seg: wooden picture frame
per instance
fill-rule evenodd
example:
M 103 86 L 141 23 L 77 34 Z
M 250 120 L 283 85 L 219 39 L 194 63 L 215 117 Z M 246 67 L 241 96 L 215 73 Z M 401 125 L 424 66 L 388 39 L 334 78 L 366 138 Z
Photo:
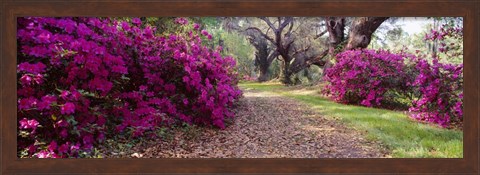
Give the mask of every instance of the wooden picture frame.
M 65 0 L 45 1 L 21 0 L 2 0 L 0 10 L 1 19 L 0 86 L 1 97 L 0 104 L 0 126 L 1 130 L 0 141 L 0 174 L 114 174 L 125 173 L 129 174 L 150 173 L 321 173 L 420 173 L 479 174 L 479 105 L 479 88 L 480 14 L 480 1 L 457 1 L 453 0 L 431 1 L 427 0 L 417 1 L 410 0 L 401 2 L 389 1 L 309 1 L 305 0 L 255 1 L 230 0 L 222 1 L 207 0 L 203 1 L 187 0 L 154 1 L 150 0 L 141 1 L 115 0 L 102 1 L 82 0 Z M 17 157 L 16 133 L 17 129 L 16 110 L 17 99 L 16 90 L 16 19 L 23 16 L 391 16 L 414 17 L 439 16 L 456 16 L 464 18 L 464 76 L 465 80 L 464 99 L 464 154 L 463 158 L 446 159 L 442 158 L 428 159 L 384 159 L 380 158 L 362 159 L 21 159 Z

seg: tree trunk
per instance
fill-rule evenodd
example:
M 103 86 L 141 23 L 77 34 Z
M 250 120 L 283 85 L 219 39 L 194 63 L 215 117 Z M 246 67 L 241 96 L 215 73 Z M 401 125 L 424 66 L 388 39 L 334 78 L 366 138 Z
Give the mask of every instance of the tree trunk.
M 343 33 L 345 21 L 344 18 L 335 18 L 335 17 L 327 19 L 327 30 L 329 33 L 329 51 L 330 59 L 328 59 L 326 61 L 325 65 L 323 69 L 322 78 L 326 72 L 331 66 L 331 60 L 339 51 L 356 49 L 359 48 L 366 48 L 370 43 L 373 32 L 389 17 L 364 17 L 356 18 L 352 24 L 349 32 L 349 36 L 347 44 L 345 48 L 341 49 L 342 45 L 340 45 L 344 40 L 344 33 Z
M 326 70 L 328 70 L 331 66 L 331 59 L 335 57 L 335 56 L 338 51 L 337 46 L 338 46 L 345 40 L 344 36 L 345 24 L 345 18 L 335 17 L 330 17 L 326 19 L 327 29 L 327 30 L 329 34 L 328 47 L 329 45 L 329 52 L 328 50 L 329 55 L 325 61 L 324 68 L 323 66 L 322 78 L 325 74 Z
M 274 51 L 273 50 L 272 52 L 270 47 L 268 47 L 268 43 L 267 39 L 262 36 L 257 32 L 259 31 L 249 31 L 251 32 L 246 32 L 249 41 L 255 48 L 256 49 L 255 54 L 254 66 L 259 69 L 259 74 L 260 74 L 257 79 L 257 81 L 262 82 L 267 81 L 269 78 L 269 68 L 271 64 L 275 58 L 278 54 Z
M 254 45 L 256 49 L 255 58 L 255 65 L 258 69 L 260 74 L 258 78 L 257 77 L 257 81 L 262 82 L 266 81 L 268 78 L 267 73 L 268 75 L 268 69 L 271 63 L 268 59 L 268 50 L 267 43 L 265 42 L 257 42 L 259 43 L 255 43 Z
M 269 66 L 269 65 L 267 66 L 260 66 L 259 68 L 259 72 L 260 74 L 258 78 L 257 79 L 258 82 L 264 82 L 268 80 L 269 74 L 268 70 Z
M 433 58 L 437 58 L 438 41 L 437 39 L 436 39 L 434 39 L 432 45 L 431 51 L 432 51 L 431 57 Z M 433 28 L 433 29 L 438 30 L 439 21 L 435 18 L 432 19 L 434 19 Z
M 285 59 L 284 58 L 282 69 L 280 76 L 280 78 L 282 83 L 288 85 L 292 84 L 291 78 L 290 65 L 290 61 Z
M 350 30 L 349 35 L 348 43 L 345 49 L 346 50 L 350 50 L 360 48 L 366 48 L 370 43 L 372 36 L 373 32 L 386 20 L 389 18 L 387 17 L 360 17 L 362 18 L 357 18 L 352 24 L 352 26 Z
M 330 17 L 326 19 L 327 29 L 329 36 L 328 40 L 329 52 L 330 55 L 334 55 L 336 51 L 335 51 L 337 46 L 344 41 L 345 20 L 345 18 L 335 17 L 334 17 Z

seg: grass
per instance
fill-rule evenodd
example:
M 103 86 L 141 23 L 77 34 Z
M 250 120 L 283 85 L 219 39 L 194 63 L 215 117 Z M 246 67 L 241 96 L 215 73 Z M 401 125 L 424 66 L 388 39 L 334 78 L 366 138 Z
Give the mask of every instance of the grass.
M 395 111 L 351 105 L 339 104 L 321 96 L 315 88 L 300 89 L 297 87 L 286 87 L 277 83 L 257 83 L 245 82 L 238 85 L 243 89 L 253 89 L 261 91 L 266 91 L 287 97 L 292 98 L 309 105 L 321 114 L 328 118 L 337 118 L 348 126 L 362 132 L 366 132 L 366 138 L 372 140 L 380 141 L 391 152 L 391 156 L 395 158 L 463 158 L 463 132 L 459 130 L 446 129 L 430 124 L 420 123 L 411 119 L 401 111 Z

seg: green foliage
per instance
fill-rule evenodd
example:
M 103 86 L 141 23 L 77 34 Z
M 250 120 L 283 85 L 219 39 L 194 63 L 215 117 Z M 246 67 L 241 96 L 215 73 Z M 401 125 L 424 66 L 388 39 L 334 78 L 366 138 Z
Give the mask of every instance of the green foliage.
M 213 40 L 209 44 L 213 46 L 222 46 L 222 56 L 231 56 L 236 60 L 237 64 L 236 68 L 239 75 L 242 77 L 246 75 L 250 76 L 254 76 L 255 72 L 254 60 L 254 55 L 255 49 L 247 40 L 244 35 L 242 35 L 236 32 L 229 32 L 224 29 L 221 25 L 219 25 L 220 22 L 217 18 L 207 17 L 202 19 L 202 23 L 208 32 L 212 34 Z
M 254 56 L 254 52 L 255 50 L 253 46 L 249 44 L 245 37 L 237 33 L 222 32 L 221 34 L 221 38 L 224 39 L 224 47 L 223 54 L 234 57 L 236 59 L 237 63 L 237 70 L 240 76 L 245 75 L 253 76 L 254 70 L 255 68 L 253 60 Z
M 321 78 L 322 74 L 322 69 L 317 66 L 310 66 L 299 72 L 294 75 L 294 83 L 296 84 L 300 84 L 309 86 L 317 84 Z
M 280 76 L 281 66 L 281 61 L 280 61 L 277 59 L 275 59 L 272 63 L 269 68 L 270 76 L 268 79 L 272 79 L 276 78 Z

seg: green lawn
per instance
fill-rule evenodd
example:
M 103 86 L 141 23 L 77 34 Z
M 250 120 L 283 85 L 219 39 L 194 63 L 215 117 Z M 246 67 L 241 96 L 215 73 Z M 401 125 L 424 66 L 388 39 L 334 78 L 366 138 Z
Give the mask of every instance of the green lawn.
M 311 88 L 303 89 L 287 87 L 277 83 L 259 83 L 243 82 L 238 85 L 243 89 L 253 89 L 261 91 L 267 91 L 298 100 L 309 105 L 314 109 L 328 118 L 337 118 L 349 126 L 360 131 L 366 132 L 366 138 L 382 142 L 391 152 L 391 156 L 395 158 L 463 158 L 463 132 L 459 130 L 446 129 L 429 124 L 420 123 L 411 119 L 405 114 L 401 112 L 382 109 L 362 107 L 362 106 L 347 105 L 336 103 L 319 95 L 317 90 Z

